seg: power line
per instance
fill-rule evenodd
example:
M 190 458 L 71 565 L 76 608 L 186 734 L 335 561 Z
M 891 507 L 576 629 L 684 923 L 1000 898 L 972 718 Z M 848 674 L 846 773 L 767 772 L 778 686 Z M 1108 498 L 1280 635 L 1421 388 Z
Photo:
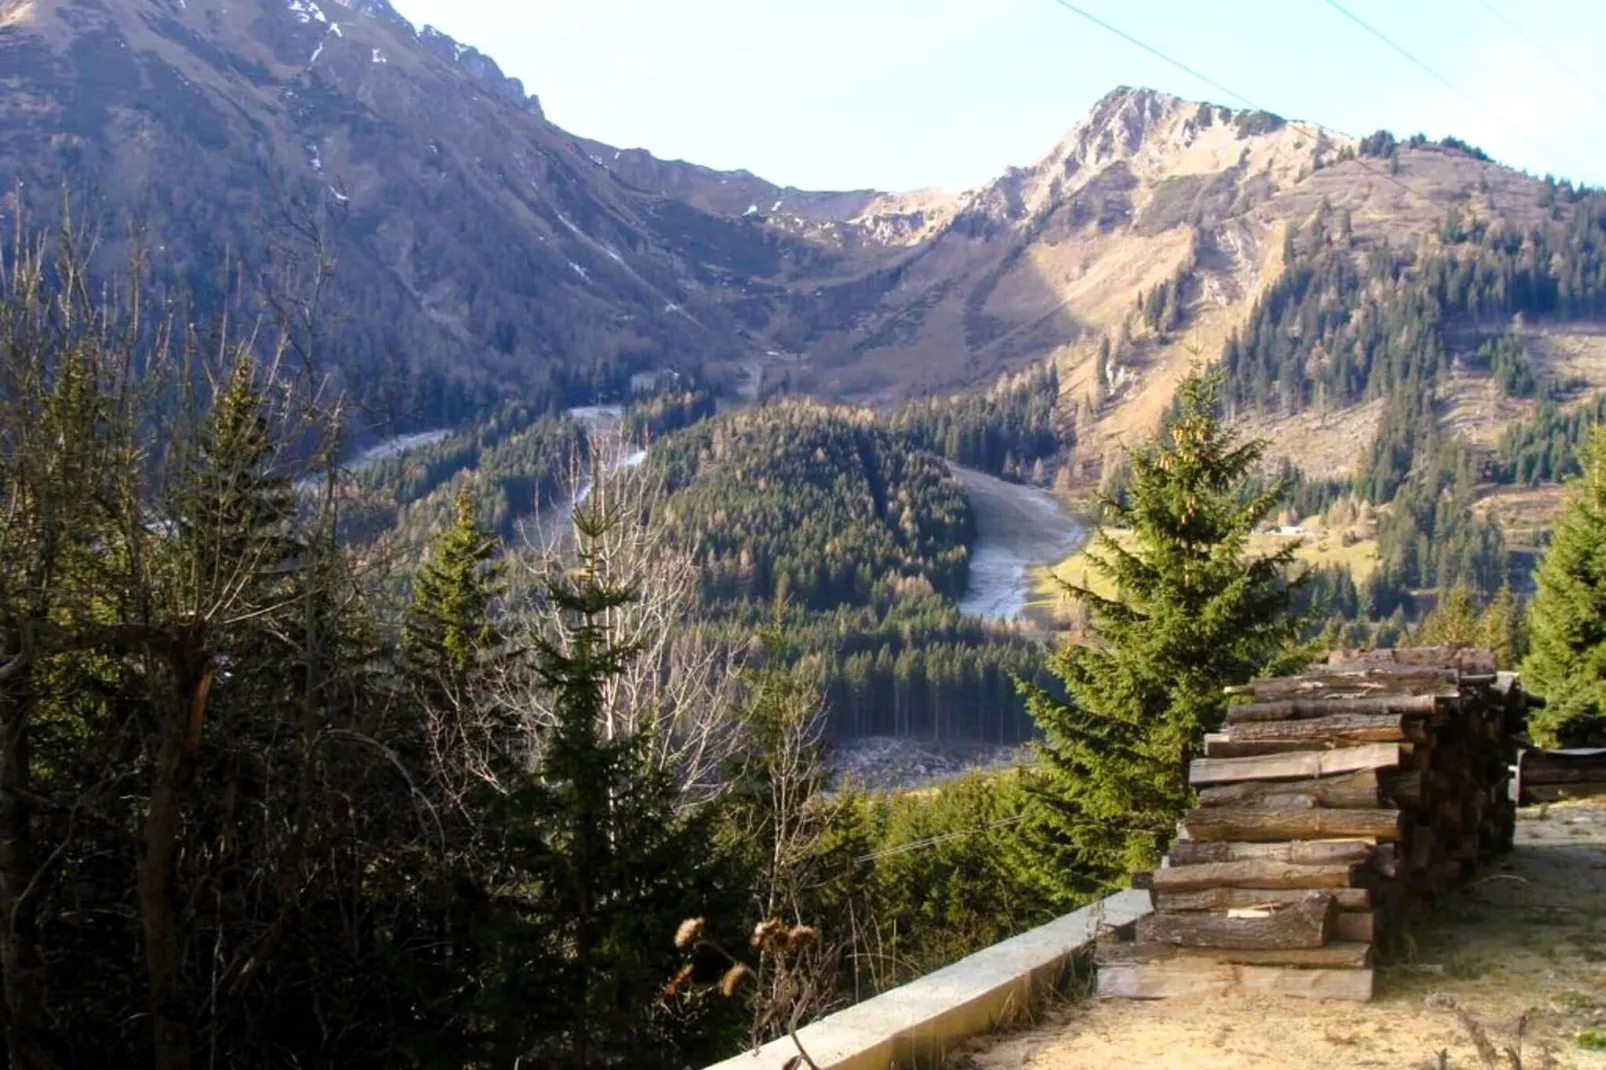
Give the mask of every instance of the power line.
M 1571 163 L 1558 153 L 1529 135 L 1527 131 L 1511 123 L 1477 98 L 1462 89 L 1455 83 L 1378 29 L 1357 15 L 1338 0 L 1325 0 L 1326 4 L 1400 56 L 1446 88 L 1453 94 L 1477 110 L 1493 113 L 1512 131 L 1556 162 L 1571 167 Z
M 1209 86 L 1255 111 L 1267 111 L 1252 100 L 1131 34 L 1090 13 L 1069 0 L 1051 0 L 1056 4 Z M 1352 159 L 1360 168 L 1375 177 L 1390 183 L 1411 194 L 1433 207 L 1439 207 L 1432 197 L 1416 189 L 1393 175 L 1369 166 L 1357 156 Z M 1287 124 L 1319 141 L 1324 132 L 1318 127 L 1290 119 Z
M 1018 824 L 1026 820 L 1027 815 L 1022 814 L 973 828 L 938 835 L 914 841 L 855 858 L 855 864 L 896 856 L 964 837 Z
M 1052 0 L 1058 5 L 1082 17 L 1103 29 L 1236 100 L 1253 110 L 1263 110 L 1247 98 L 1181 62 L 1167 55 L 1156 48 L 1066 0 Z
M 1489 0 L 1476 0 L 1480 5 L 1511 32 L 1549 60 L 1554 65 L 1588 91 L 1606 101 L 1606 93 L 1595 83 L 1585 77 L 1540 41 L 1525 31 L 1522 26 L 1501 11 Z

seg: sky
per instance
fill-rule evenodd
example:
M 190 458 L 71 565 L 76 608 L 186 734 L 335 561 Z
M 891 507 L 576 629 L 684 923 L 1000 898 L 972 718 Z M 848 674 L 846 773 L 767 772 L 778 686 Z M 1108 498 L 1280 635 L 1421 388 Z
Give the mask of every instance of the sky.
M 1184 73 L 1051 0 L 429 0 L 392 0 L 417 25 L 430 24 L 491 56 L 540 98 L 549 119 L 574 134 L 726 170 L 744 168 L 776 183 L 812 189 L 967 189 L 1045 154 L 1096 101 L 1118 85 L 1145 86 L 1233 107 L 1254 106 L 1358 136 L 1383 127 L 1400 134 L 1457 135 L 1516 168 L 1606 186 L 1606 68 L 1592 56 L 1606 39 L 1604 0 L 1341 0 L 1342 5 L 1432 69 L 1425 72 L 1334 8 L 1335 0 L 1068 0 L 1218 84 Z

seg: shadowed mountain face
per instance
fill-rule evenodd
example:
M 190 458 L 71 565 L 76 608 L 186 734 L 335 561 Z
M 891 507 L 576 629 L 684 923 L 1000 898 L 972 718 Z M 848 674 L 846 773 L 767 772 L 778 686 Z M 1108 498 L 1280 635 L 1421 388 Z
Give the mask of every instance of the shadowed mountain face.
M 65 189 L 106 238 L 103 254 L 113 267 L 134 221 L 175 285 L 213 308 L 228 290 L 226 263 L 241 263 L 272 291 L 306 295 L 319 256 L 336 264 L 323 296 L 320 360 L 402 425 L 464 420 L 498 399 L 553 382 L 581 395 L 642 368 L 698 363 L 750 379 L 780 378 L 817 395 L 875 401 L 988 380 L 1002 370 L 1055 355 L 1072 390 L 1085 388 L 1095 344 L 1128 318 L 1138 296 L 1185 271 L 1193 345 L 1213 348 L 1278 271 L 1283 232 L 1326 202 L 1350 210 L 1361 238 L 1426 232 L 1471 186 L 1529 181 L 1489 164 L 1442 154 L 1406 153 L 1407 178 L 1427 195 L 1407 197 L 1376 168 L 1343 158 L 1351 140 L 1265 115 L 1194 104 L 1142 89 L 1112 92 L 1041 161 L 967 193 L 811 193 L 579 139 L 546 122 L 537 100 L 481 53 L 427 28 L 420 32 L 378 0 L 0 0 L 0 175 L 11 211 L 17 188 L 36 219 L 55 215 Z M 1129 363 L 1116 407 L 1146 421 L 1164 406 L 1184 349 L 1160 346 Z

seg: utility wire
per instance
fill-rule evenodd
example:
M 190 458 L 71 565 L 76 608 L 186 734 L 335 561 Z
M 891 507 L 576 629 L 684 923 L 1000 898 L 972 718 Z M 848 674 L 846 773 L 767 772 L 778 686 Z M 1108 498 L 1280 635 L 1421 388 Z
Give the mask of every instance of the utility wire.
M 1092 14 L 1069 0 L 1052 0 L 1055 4 L 1077 15 L 1244 105 L 1251 110 L 1267 111 L 1248 98 L 1129 33 Z M 1393 175 L 1369 166 L 1357 155 L 1351 159 L 1363 170 L 1377 178 L 1384 180 L 1415 196 L 1432 207 L 1440 207 L 1434 199 Z M 1319 141 L 1324 133 L 1320 128 L 1298 121 L 1288 120 L 1287 124 Z
M 1026 815 L 1018 815 L 976 827 L 925 838 L 855 858 L 854 863 L 862 863 L 900 855 L 953 840 L 992 830 L 1016 825 L 1026 820 Z
M 1052 0 L 1058 5 L 1076 14 L 1155 57 L 1236 100 L 1253 110 L 1263 110 L 1247 98 L 1134 36 L 1103 20 L 1067 0 Z
M 1476 0 L 1491 15 L 1504 25 L 1508 30 L 1546 58 L 1560 70 L 1588 91 L 1599 98 L 1606 100 L 1606 94 L 1599 85 L 1588 79 L 1539 40 L 1528 33 L 1515 21 L 1494 5 L 1491 0 Z
M 1326 4 L 1417 68 L 1442 85 L 1453 94 L 1478 111 L 1494 113 L 1508 128 L 1554 161 L 1571 168 L 1571 162 L 1531 136 L 1523 129 L 1511 123 L 1477 98 L 1462 89 L 1455 83 L 1378 29 L 1357 15 L 1338 0 L 1325 0 Z

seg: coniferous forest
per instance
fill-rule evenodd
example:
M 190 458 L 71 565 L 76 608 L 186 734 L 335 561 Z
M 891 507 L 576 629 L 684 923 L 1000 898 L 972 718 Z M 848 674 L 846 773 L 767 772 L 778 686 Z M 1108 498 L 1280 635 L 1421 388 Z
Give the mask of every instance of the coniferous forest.
M 1167 416 L 1112 468 L 1088 562 L 1103 584 L 1061 583 L 1082 619 L 1067 636 L 962 613 L 980 526 L 956 467 L 1042 489 L 1075 453 L 1077 420 L 1052 362 L 874 411 L 775 395 L 745 407 L 705 368 L 647 376 L 599 363 L 506 398 L 453 398 L 405 449 L 362 450 L 365 413 L 316 374 L 314 317 L 263 302 L 250 329 L 158 289 L 137 258 L 116 290 L 94 282 L 73 231 L 16 241 L 0 286 L 0 1068 L 695 1066 L 728 1055 L 1085 903 L 1156 863 L 1192 800 L 1183 771 L 1226 715 L 1225 686 L 1298 668 L 1333 645 L 1406 642 L 1487 647 L 1550 700 L 1526 728 L 1539 745 L 1602 741 L 1606 727 L 1606 587 L 1599 550 L 1606 533 L 1606 401 L 1532 357 L 1527 322 L 1606 316 L 1606 195 L 1549 184 L 1543 222 L 1523 229 L 1451 211 L 1431 241 L 1360 246 L 1347 216 L 1325 205 L 1286 236 L 1285 268 L 1212 367 L 1184 374 Z M 910 790 L 856 782 L 834 761 L 843 746 L 872 736 L 1030 747 L 1018 765 Z M 1371 401 L 1379 418 L 1349 478 L 1315 480 L 1239 429 L 1239 416 L 1342 410 Z M 1361 582 L 1346 564 L 1300 565 L 1296 544 L 1256 548 L 1283 513 L 1370 518 L 1377 567 Z M 1564 481 L 1566 505 L 1549 536 L 1520 547 L 1481 503 L 1490 491 Z M 1471 376 L 1525 411 L 1492 447 L 1475 445 L 1444 418 L 1455 384 Z M 1138 298 L 1131 323 L 1159 337 L 1185 328 L 1190 266 Z M 1374 134 L 1360 154 L 1394 160 L 1400 143 Z M 1093 378 L 1102 403 L 1113 354 L 1106 339 Z

